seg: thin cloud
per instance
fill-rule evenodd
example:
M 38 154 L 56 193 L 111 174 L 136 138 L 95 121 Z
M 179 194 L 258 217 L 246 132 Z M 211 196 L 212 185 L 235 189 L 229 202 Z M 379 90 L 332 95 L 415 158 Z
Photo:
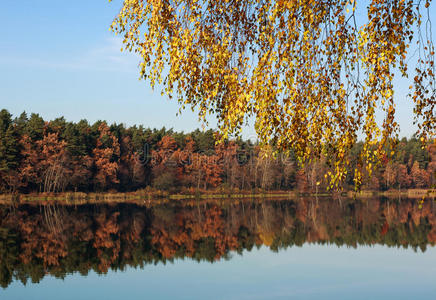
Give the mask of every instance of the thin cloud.
M 122 72 L 138 72 L 138 67 L 139 57 L 131 53 L 125 53 L 120 51 L 122 44 L 122 39 L 118 37 L 111 37 L 106 39 L 98 46 L 90 49 L 82 54 L 78 54 L 68 59 L 68 62 L 64 59 L 55 59 L 33 58 L 1 55 L 0 60 L 0 64 L 21 67 L 33 67 L 71 71 L 81 70 L 86 71 L 99 71 Z

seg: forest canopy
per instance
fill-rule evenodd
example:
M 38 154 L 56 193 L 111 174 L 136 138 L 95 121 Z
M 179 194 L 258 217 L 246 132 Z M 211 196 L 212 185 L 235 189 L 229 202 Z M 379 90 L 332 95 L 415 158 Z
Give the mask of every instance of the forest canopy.
M 4 108 L 0 113 L 0 192 L 12 193 L 55 192 L 71 191 L 84 192 L 102 192 L 113 191 L 126 192 L 144 189 L 174 193 L 179 192 L 191 194 L 212 191 L 223 193 L 246 191 L 254 193 L 275 190 L 297 190 L 303 193 L 324 192 L 328 186 L 328 179 L 322 175 L 335 170 L 325 157 L 313 161 L 302 167 L 298 164 L 294 155 L 281 155 L 275 160 L 272 155 L 276 150 L 271 147 L 263 147 L 249 140 L 236 139 L 217 144 L 215 132 L 211 130 L 186 133 L 165 129 L 151 129 L 140 126 L 128 126 L 100 121 L 90 124 L 85 120 L 70 122 L 61 117 L 48 122 L 37 114 L 28 115 L 23 113 L 15 118 Z M 435 184 L 436 160 L 436 145 L 431 145 L 422 150 L 420 140 L 413 138 L 398 140 L 397 151 L 392 159 L 384 158 L 381 166 L 371 177 L 365 176 L 362 187 L 373 190 L 425 188 Z M 354 178 L 352 170 L 359 164 L 358 155 L 363 147 L 363 142 L 355 143 L 349 158 L 350 162 L 348 175 L 342 185 L 346 189 L 353 185 Z
M 250 118 L 255 118 L 255 128 L 262 144 L 271 144 L 284 151 L 292 149 L 301 164 L 324 155 L 335 168 L 330 174 L 331 184 L 337 184 L 346 178 L 350 161 L 348 157 L 359 136 L 363 136 L 364 141 L 357 168 L 353 169 L 356 186 L 362 182 L 363 168 L 370 174 L 383 157 L 392 155 L 399 127 L 395 117 L 396 106 L 393 81 L 395 76 L 409 76 L 408 64 L 411 54 L 415 55 L 417 63 L 412 66 L 410 97 L 415 104 L 414 112 L 420 139 L 424 142 L 435 137 L 435 85 L 434 46 L 432 41 L 429 9 L 431 1 L 389 0 L 356 1 L 352 0 L 302 0 L 298 1 L 248 0 L 203 1 L 193 0 L 126 0 L 111 27 L 114 32 L 123 36 L 124 49 L 140 54 L 140 77 L 149 80 L 152 87 L 158 85 L 162 87 L 162 93 L 177 99 L 182 109 L 186 106 L 198 109 L 200 118 L 206 122 L 208 114 L 216 114 L 223 139 L 238 132 Z M 384 120 L 378 121 L 376 116 L 381 111 Z

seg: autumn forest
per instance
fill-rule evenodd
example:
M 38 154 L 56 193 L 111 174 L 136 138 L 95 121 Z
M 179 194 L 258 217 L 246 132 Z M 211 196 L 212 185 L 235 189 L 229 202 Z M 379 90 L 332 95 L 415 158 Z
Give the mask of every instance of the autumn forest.
M 223 144 L 215 144 L 216 134 L 213 130 L 185 133 L 164 129 L 150 129 L 139 126 L 126 127 L 122 124 L 108 124 L 102 120 L 90 125 L 85 119 L 76 123 L 66 121 L 63 117 L 47 122 L 37 114 L 28 115 L 24 113 L 15 118 L 5 109 L 0 114 L 0 190 L 7 193 L 57 192 L 68 191 L 95 192 L 115 191 L 124 192 L 147 188 L 172 192 L 214 190 L 297 190 L 303 192 L 319 192 L 327 189 L 328 184 L 323 175 L 329 171 L 329 164 L 321 158 L 300 167 L 293 155 L 275 155 L 272 147 L 261 147 L 249 140 L 236 139 L 227 141 Z M 426 188 L 434 184 L 434 173 L 436 169 L 436 148 L 433 144 L 423 150 L 421 143 L 415 138 L 398 140 L 395 157 L 382 161 L 374 176 L 368 176 L 363 188 L 375 190 Z M 355 157 L 350 157 L 350 174 L 355 167 L 362 167 L 356 157 L 362 144 L 355 144 Z M 353 188 L 353 177 L 349 175 L 344 184 L 345 188 Z

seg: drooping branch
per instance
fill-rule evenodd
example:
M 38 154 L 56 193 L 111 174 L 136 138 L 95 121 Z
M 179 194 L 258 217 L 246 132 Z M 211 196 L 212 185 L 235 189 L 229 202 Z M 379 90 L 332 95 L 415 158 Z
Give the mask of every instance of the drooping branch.
M 198 109 L 200 118 L 206 122 L 207 114 L 216 114 L 223 138 L 239 132 L 249 118 L 254 117 L 256 131 L 262 143 L 272 143 L 280 149 L 292 149 L 302 163 L 322 155 L 327 156 L 335 166 L 330 181 L 335 184 L 345 179 L 349 153 L 359 135 L 363 135 L 365 143 L 360 161 L 369 171 L 380 158 L 390 154 L 399 129 L 396 121 L 393 80 L 397 73 L 407 77 L 407 59 L 412 41 L 418 40 L 420 57 L 416 69 L 417 74 L 411 88 L 419 130 L 423 140 L 435 138 L 435 122 L 434 111 L 435 97 L 434 62 L 434 47 L 431 41 L 431 24 L 429 18 L 424 24 L 420 11 L 424 8 L 428 12 L 430 1 L 415 3 L 410 0 L 371 0 L 365 10 L 354 0 L 302 0 L 298 1 L 246 0 L 221 1 L 175 0 L 126 0 L 111 28 L 115 33 L 123 35 L 125 49 L 138 53 L 141 57 L 140 70 L 142 78 L 150 80 L 151 86 L 162 84 L 162 92 L 178 100 L 182 109 L 187 105 Z M 380 124 L 375 117 L 378 111 L 384 112 L 384 119 Z M 356 185 L 360 184 L 360 170 L 356 169 Z

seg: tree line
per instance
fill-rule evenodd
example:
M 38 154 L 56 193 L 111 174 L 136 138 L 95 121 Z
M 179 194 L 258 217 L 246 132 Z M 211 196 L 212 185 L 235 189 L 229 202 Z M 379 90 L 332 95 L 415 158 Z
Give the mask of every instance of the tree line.
M 40 205 L 0 206 L 0 285 L 5 289 L 13 280 L 38 282 L 48 274 L 60 278 L 76 272 L 86 276 L 91 269 L 101 274 L 113 270 L 124 270 L 128 267 L 146 267 L 150 264 L 163 263 L 185 258 L 212 262 L 228 257 L 231 252 L 240 254 L 264 245 L 275 251 L 305 244 L 326 244 L 351 247 L 376 244 L 425 251 L 427 246 L 436 244 L 436 219 L 433 201 L 426 201 L 421 205 L 416 201 L 408 199 L 398 201 L 375 199 L 360 201 L 345 199 L 339 201 L 303 198 L 297 201 L 281 200 L 266 200 L 258 201 L 251 199 L 232 201 L 191 201 L 175 201 L 162 205 L 152 204 L 146 207 L 128 203 L 116 205 Z
M 239 138 L 216 144 L 217 133 L 212 130 L 202 131 L 198 130 L 188 133 L 174 131 L 170 129 L 152 129 L 141 126 L 129 126 L 98 121 L 92 124 L 85 120 L 70 122 L 61 117 L 48 122 L 33 112 L 29 117 L 25 112 L 15 118 L 4 108 L 0 113 L 0 191 L 9 193 L 58 192 L 69 191 L 92 192 L 116 191 L 124 192 L 147 188 L 172 192 L 189 191 L 203 191 L 212 189 L 231 190 L 298 190 L 304 192 L 317 192 L 326 190 L 328 182 L 324 175 L 335 169 L 324 156 L 301 166 L 291 151 L 286 155 L 277 154 L 273 146 L 262 147 L 257 143 Z M 417 188 L 427 188 L 435 183 L 436 157 L 436 147 L 433 143 L 423 149 L 420 141 L 413 137 L 398 140 L 395 156 L 384 159 L 374 173 L 366 177 L 363 187 L 377 190 Z M 358 169 L 365 171 L 365 165 L 357 158 L 364 143 L 356 143 L 350 156 L 345 188 L 353 186 L 353 170 Z

